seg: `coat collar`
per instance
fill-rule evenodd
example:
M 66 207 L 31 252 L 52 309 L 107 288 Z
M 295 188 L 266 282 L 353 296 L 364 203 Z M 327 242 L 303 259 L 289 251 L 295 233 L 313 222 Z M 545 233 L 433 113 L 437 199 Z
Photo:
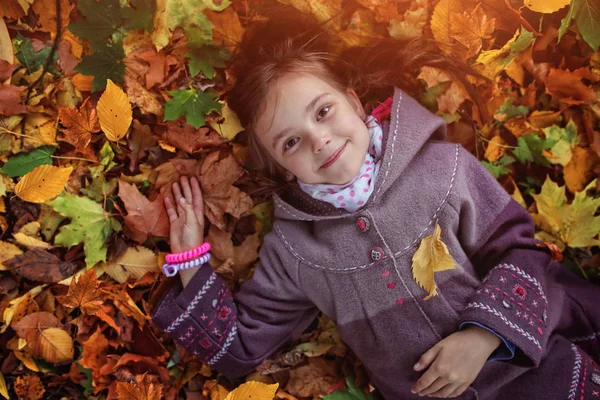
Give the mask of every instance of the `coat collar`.
M 280 195 L 274 194 L 275 215 L 277 219 L 312 221 L 336 219 L 362 213 L 364 209 L 377 204 L 392 185 L 429 139 L 442 140 L 446 139 L 446 126 L 444 120 L 434 115 L 422 106 L 414 99 L 398 88 L 394 88 L 390 119 L 382 122 L 383 138 L 383 156 L 380 169 L 376 179 L 373 193 L 363 208 L 353 213 L 335 207 L 329 203 L 314 199 L 303 191 L 296 185 L 291 185 Z

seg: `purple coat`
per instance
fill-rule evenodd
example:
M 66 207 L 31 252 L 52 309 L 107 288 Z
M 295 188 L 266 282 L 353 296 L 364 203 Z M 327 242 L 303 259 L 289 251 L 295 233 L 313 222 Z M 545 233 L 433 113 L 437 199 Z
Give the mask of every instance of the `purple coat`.
M 232 294 L 220 278 L 207 266 L 198 271 L 183 291 L 178 278 L 153 313 L 153 322 L 196 356 L 231 378 L 244 375 L 303 331 L 321 311 L 337 323 L 341 337 L 363 362 L 371 378 L 386 399 L 419 399 L 409 390 L 422 373 L 413 372 L 412 366 L 424 352 L 469 320 L 484 324 L 517 346 L 513 360 L 488 362 L 460 399 L 600 399 L 600 370 L 592 358 L 599 359 L 600 308 L 594 303 L 600 299 L 600 289 L 566 272 L 563 266 L 552 261 L 548 251 L 535 245 L 533 221 L 527 211 L 513 200 L 473 155 L 457 144 L 445 142 L 446 124 L 400 90 L 395 88 L 390 121 L 383 121 L 384 153 L 372 196 L 361 210 L 353 214 L 309 197 L 297 188 L 275 199 L 275 222 L 260 251 L 260 264 L 238 293 Z M 422 238 L 432 233 L 436 222 L 442 227 L 442 237 L 457 265 L 455 269 L 434 274 L 439 294 L 425 302 L 426 292 L 415 282 L 411 272 L 412 258 Z

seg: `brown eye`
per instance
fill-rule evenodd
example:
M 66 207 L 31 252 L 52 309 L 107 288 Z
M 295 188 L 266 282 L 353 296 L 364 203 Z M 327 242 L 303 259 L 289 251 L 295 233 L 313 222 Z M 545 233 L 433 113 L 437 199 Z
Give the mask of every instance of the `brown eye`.
M 318 111 L 317 115 L 320 116 L 324 117 L 326 115 L 322 115 L 322 113 L 324 110 L 328 110 L 324 113 L 326 114 L 328 113 L 329 107 L 330 106 L 326 106 L 322 108 Z
M 284 151 L 291 149 L 297 142 L 298 140 L 298 138 L 291 138 L 291 139 L 285 142 L 284 147 Z

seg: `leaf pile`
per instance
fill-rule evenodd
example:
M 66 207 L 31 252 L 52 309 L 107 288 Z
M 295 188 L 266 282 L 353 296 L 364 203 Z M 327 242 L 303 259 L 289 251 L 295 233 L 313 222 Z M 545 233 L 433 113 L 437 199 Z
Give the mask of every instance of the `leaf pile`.
M 197 175 L 204 194 L 207 239 L 213 247 L 212 266 L 235 291 L 250 276 L 262 238 L 272 227 L 272 205 L 258 190 L 261 177 L 254 173 L 237 118 L 222 99 L 231 83 L 228 61 L 246 26 L 275 4 L 272 0 L 199 1 L 195 0 L 2 0 L 0 7 L 0 334 L 0 395 L 6 398 L 80 398 L 171 399 L 193 396 L 212 399 L 267 398 L 294 399 L 376 399 L 362 366 L 340 340 L 334 323 L 323 317 L 300 340 L 263 363 L 247 379 L 250 385 L 227 381 L 149 324 L 149 314 L 169 283 L 159 271 L 168 248 L 168 220 L 161 202 L 165 189 L 182 175 Z M 449 72 L 425 66 L 414 76 L 415 98 L 448 122 L 449 137 L 474 153 L 515 199 L 531 213 L 545 246 L 558 258 L 562 250 L 565 266 L 597 283 L 600 269 L 600 99 L 600 5 L 590 0 L 414 0 L 395 2 L 384 0 L 283 0 L 279 1 L 313 15 L 348 46 L 368 44 L 381 36 L 402 40 L 421 36 L 435 39 L 439 49 L 469 64 L 489 80 L 471 78 L 487 109 L 478 110 L 468 92 Z M 438 234 L 430 236 L 415 256 L 414 275 L 430 296 L 435 294 L 434 272 L 454 267 Z

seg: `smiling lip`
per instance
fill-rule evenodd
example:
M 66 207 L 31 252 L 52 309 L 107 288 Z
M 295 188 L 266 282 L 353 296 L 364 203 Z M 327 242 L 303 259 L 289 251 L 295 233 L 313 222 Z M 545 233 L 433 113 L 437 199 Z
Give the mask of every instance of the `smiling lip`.
M 326 168 L 333 164 L 341 155 L 344 150 L 346 146 L 347 142 L 341 147 L 341 148 L 329 157 L 321 167 L 322 168 Z

